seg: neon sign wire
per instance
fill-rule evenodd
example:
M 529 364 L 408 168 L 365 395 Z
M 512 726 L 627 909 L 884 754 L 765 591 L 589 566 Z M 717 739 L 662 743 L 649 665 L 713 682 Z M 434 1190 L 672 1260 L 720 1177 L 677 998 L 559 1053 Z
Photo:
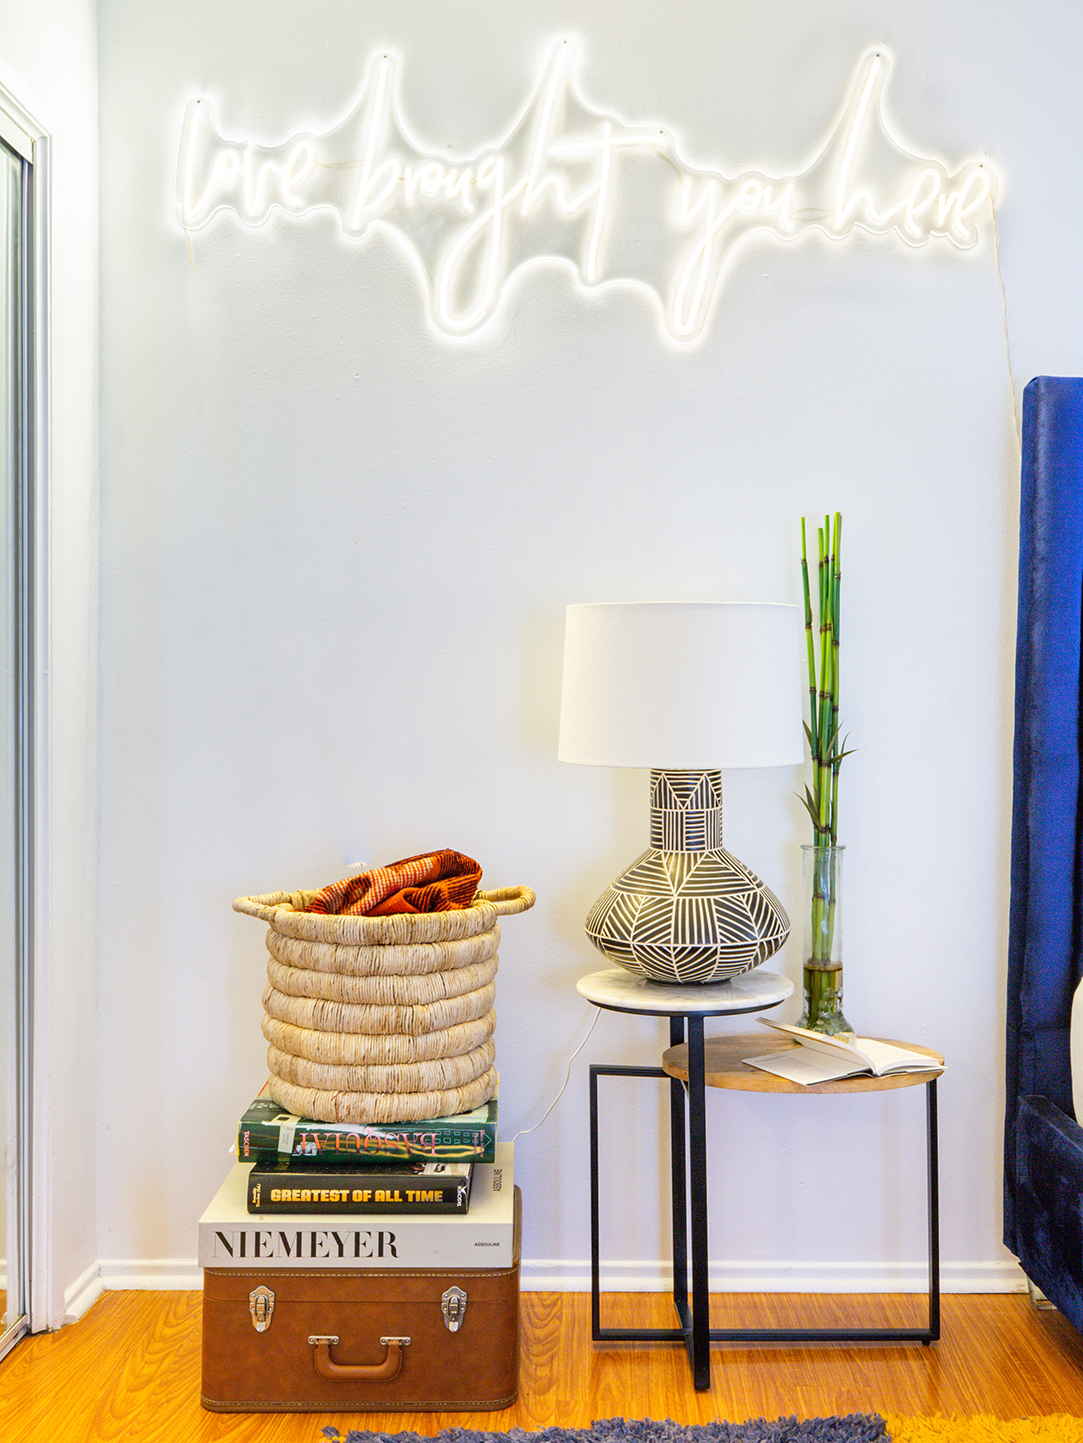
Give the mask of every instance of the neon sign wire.
M 510 278 L 524 266 L 567 264 L 586 288 L 617 284 L 643 289 L 655 302 L 670 341 L 692 343 L 704 335 L 728 262 L 743 238 L 757 230 L 791 241 L 814 229 L 837 241 L 857 227 L 919 247 L 937 238 L 963 249 L 977 242 L 977 222 L 996 197 L 997 178 L 989 163 L 971 159 L 952 170 L 935 160 L 908 153 L 890 135 L 881 107 L 890 61 L 882 46 L 863 56 L 835 127 L 814 161 L 799 174 L 773 176 L 750 170 L 732 177 L 685 164 L 666 130 L 632 125 L 590 109 L 575 88 L 573 43 L 556 44 L 525 109 L 500 142 L 454 160 L 415 139 L 401 116 L 397 90 L 397 60 L 387 53 L 371 57 L 362 93 L 349 115 L 322 135 L 301 133 L 275 147 L 219 135 L 208 101 L 193 98 L 184 114 L 175 190 L 175 217 L 187 233 L 206 225 L 221 211 L 231 211 L 250 227 L 264 224 L 275 208 L 297 218 L 321 209 L 334 212 L 347 239 L 361 243 L 376 229 L 390 232 L 412 255 L 425 282 L 430 321 L 449 338 L 474 334 L 497 315 Z

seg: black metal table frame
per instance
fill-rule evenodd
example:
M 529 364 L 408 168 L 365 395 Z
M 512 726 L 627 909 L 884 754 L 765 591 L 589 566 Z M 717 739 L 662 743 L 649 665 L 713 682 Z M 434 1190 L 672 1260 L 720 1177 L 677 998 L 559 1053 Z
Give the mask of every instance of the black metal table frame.
M 926 1081 L 928 1241 L 929 1261 L 928 1320 L 927 1328 L 709 1328 L 706 1117 L 703 1014 L 662 1014 L 670 1017 L 670 1046 L 688 1042 L 688 1084 L 658 1068 L 592 1064 L 590 1068 L 590 1137 L 592 1340 L 600 1342 L 623 1341 L 684 1342 L 697 1392 L 710 1388 L 710 1343 L 718 1342 L 935 1342 L 940 1335 L 938 1156 L 936 1076 Z M 602 1328 L 600 1320 L 600 1251 L 598 1137 L 598 1076 L 649 1077 L 670 1080 L 670 1136 L 672 1207 L 673 1299 L 680 1326 L 675 1328 Z M 688 1225 L 691 1229 L 691 1291 L 689 1287 Z M 687 1165 L 685 1098 L 687 1102 Z

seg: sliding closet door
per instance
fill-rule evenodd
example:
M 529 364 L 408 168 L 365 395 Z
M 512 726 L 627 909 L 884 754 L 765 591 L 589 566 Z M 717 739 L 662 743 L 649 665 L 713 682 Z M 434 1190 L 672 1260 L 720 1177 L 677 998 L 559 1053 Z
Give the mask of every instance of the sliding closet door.
M 29 525 L 27 508 L 30 439 L 28 222 L 31 176 L 30 160 L 0 139 L 0 653 L 0 1220 L 2 1325 L 0 1329 L 0 1356 L 18 1340 L 27 1327 L 29 1270 L 29 999 L 27 888 L 29 800 L 28 796 L 29 700 L 24 678 L 28 676 Z M 0 135 L 11 128 L 0 119 Z

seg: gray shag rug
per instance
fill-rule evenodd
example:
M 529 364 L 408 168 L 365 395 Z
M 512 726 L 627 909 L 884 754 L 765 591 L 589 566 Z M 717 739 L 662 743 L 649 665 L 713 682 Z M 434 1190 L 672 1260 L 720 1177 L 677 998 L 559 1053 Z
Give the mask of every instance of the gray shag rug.
M 547 1428 L 532 1432 L 517 1428 L 501 1433 L 452 1427 L 429 1437 L 409 1432 L 393 1434 L 351 1429 L 345 1436 L 332 1426 L 321 1430 L 328 1443 L 891 1443 L 884 1420 L 876 1414 L 800 1420 L 795 1417 L 734 1423 L 720 1422 L 688 1426 L 669 1421 L 611 1419 L 596 1421 L 588 1429 Z

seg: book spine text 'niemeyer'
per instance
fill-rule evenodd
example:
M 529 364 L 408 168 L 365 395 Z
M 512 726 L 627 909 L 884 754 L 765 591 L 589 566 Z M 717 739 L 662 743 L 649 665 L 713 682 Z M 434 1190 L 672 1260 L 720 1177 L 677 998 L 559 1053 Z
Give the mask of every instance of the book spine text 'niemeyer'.
M 435 1218 L 426 1226 L 418 1226 L 420 1219 L 409 1219 L 415 1226 L 396 1225 L 382 1215 L 378 1225 L 351 1227 L 336 1218 L 332 1227 L 313 1226 L 310 1219 L 269 1228 L 262 1219 L 249 1225 L 226 1222 L 219 1226 L 201 1222 L 199 1236 L 199 1266 L 214 1268 L 257 1267 L 265 1263 L 294 1268 L 488 1268 L 512 1265 L 512 1222 L 471 1227 L 467 1216 L 461 1219 Z

